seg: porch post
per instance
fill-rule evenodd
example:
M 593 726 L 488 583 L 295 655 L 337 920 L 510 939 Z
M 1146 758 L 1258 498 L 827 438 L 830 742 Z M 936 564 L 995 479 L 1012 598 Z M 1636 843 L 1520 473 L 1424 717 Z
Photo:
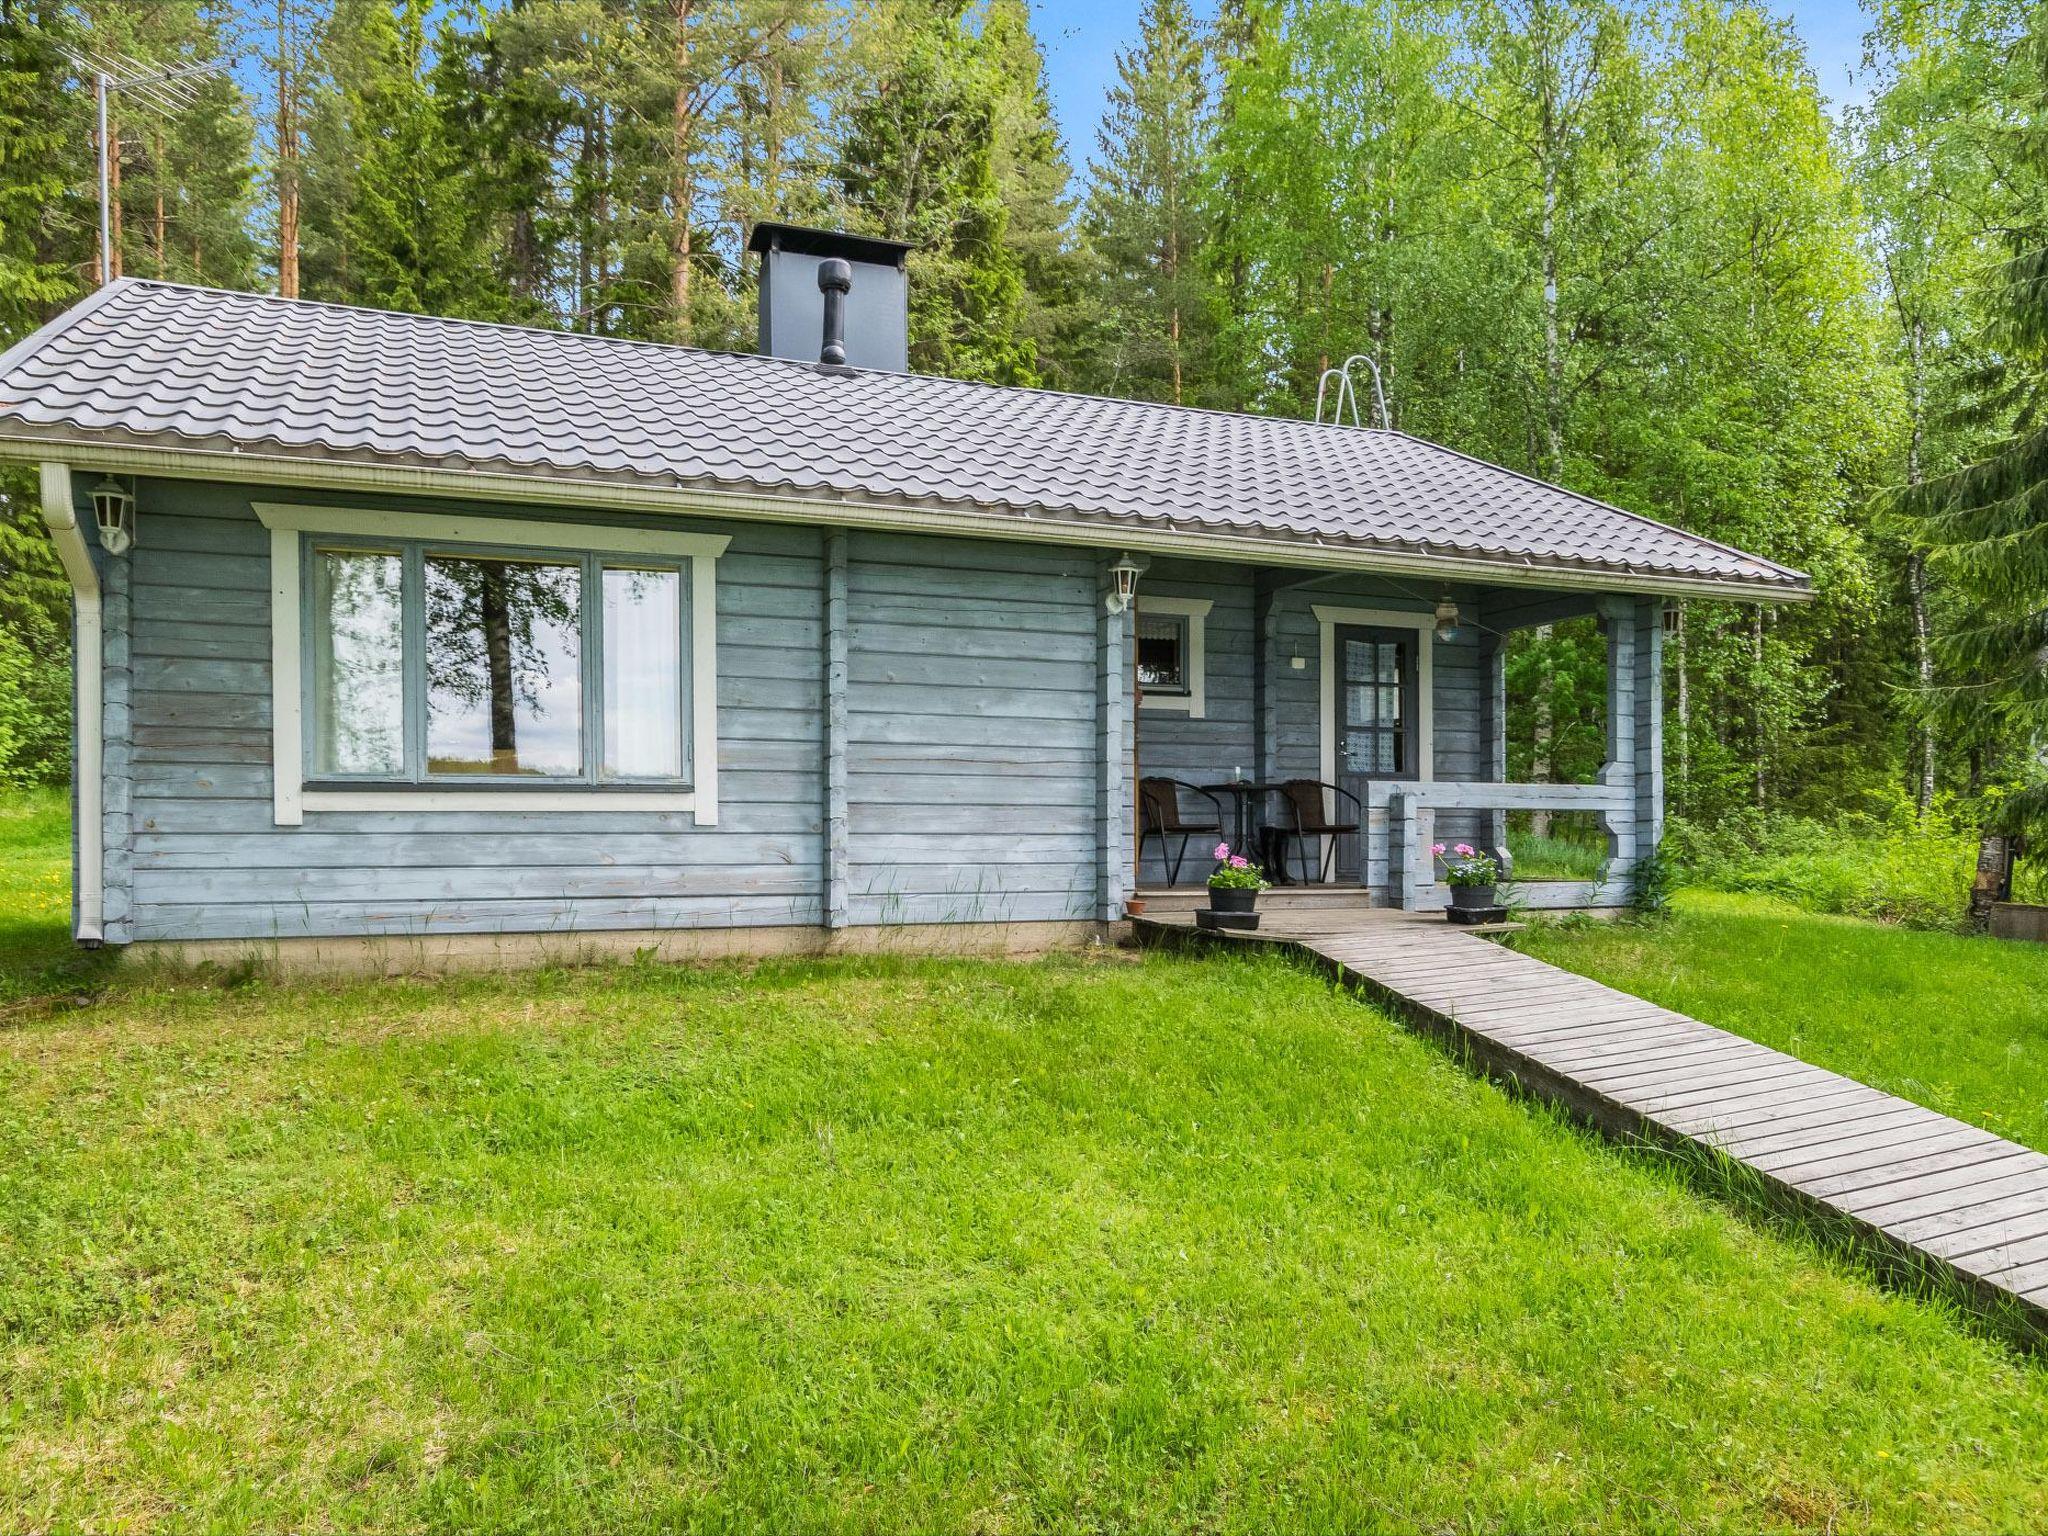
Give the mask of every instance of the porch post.
M 1636 855 L 1639 860 L 1652 854 L 1661 843 L 1664 817 L 1663 712 L 1662 646 L 1663 632 L 1663 600 L 1645 597 L 1635 603 L 1636 644 L 1635 741 L 1636 791 Z
M 1254 576 L 1253 655 L 1253 778 L 1264 782 L 1277 776 L 1279 731 L 1278 716 L 1279 681 L 1274 675 L 1283 605 L 1281 591 L 1274 589 L 1263 571 Z
M 1116 591 L 1111 559 L 1105 558 L 1100 565 L 1097 594 L 1098 652 L 1098 794 L 1097 827 L 1098 848 L 1097 917 L 1106 923 L 1122 920 L 1131 891 L 1133 807 L 1135 788 L 1130 781 L 1131 721 L 1128 635 L 1134 618 L 1130 610 L 1111 613 L 1111 598 Z
M 824 885 L 823 919 L 827 929 L 843 929 L 849 922 L 847 859 L 849 836 L 848 791 L 848 534 L 841 529 L 826 534 L 824 554 L 825 606 L 825 720 L 826 796 L 823 845 Z
M 1479 644 L 1480 674 L 1480 745 L 1485 778 L 1496 785 L 1507 781 L 1505 655 L 1508 637 L 1492 627 L 1481 630 Z M 1485 812 L 1485 842 L 1490 851 L 1504 851 L 1507 843 L 1507 811 L 1497 808 Z
M 1604 878 L 1610 882 L 1625 882 L 1637 856 L 1636 815 L 1637 775 L 1638 598 L 1603 595 L 1598 604 L 1607 631 L 1607 752 L 1600 778 L 1604 785 L 1629 792 L 1629 809 L 1608 814 L 1610 856 Z

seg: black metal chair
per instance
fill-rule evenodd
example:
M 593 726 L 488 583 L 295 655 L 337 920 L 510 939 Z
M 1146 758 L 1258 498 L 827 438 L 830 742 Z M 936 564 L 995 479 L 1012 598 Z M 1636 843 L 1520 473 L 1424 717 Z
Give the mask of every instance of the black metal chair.
M 1325 839 L 1318 870 L 1319 883 L 1328 883 L 1334 871 L 1339 836 L 1358 834 L 1364 814 L 1360 798 L 1341 786 L 1310 779 L 1292 779 L 1278 786 L 1281 814 L 1272 829 L 1277 838 L 1280 861 L 1284 868 L 1287 841 L 1294 839 L 1302 884 L 1310 884 L 1305 845 L 1311 836 Z M 1352 820 L 1344 820 L 1342 809 L 1334 820 L 1328 813 L 1326 792 L 1350 803 Z
M 1215 796 L 1197 786 L 1167 777 L 1144 777 L 1139 785 L 1142 822 L 1139 840 L 1139 856 L 1142 861 L 1145 839 L 1156 836 L 1160 843 L 1162 862 L 1167 865 L 1169 887 L 1175 885 L 1191 838 L 1198 834 L 1221 837 L 1223 829 L 1223 810 Z M 1184 791 L 1208 801 L 1214 815 L 1213 820 L 1190 819 L 1182 813 L 1180 795 Z M 1169 862 L 1167 852 L 1167 838 L 1178 835 L 1179 842 Z

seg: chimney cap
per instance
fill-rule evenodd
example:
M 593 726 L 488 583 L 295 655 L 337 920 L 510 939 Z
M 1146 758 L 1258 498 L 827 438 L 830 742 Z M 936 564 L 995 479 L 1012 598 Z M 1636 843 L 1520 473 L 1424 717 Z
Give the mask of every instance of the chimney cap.
M 777 222 L 761 222 L 754 227 L 747 249 L 759 253 L 781 250 L 797 254 L 832 257 L 902 269 L 914 245 L 905 242 Z

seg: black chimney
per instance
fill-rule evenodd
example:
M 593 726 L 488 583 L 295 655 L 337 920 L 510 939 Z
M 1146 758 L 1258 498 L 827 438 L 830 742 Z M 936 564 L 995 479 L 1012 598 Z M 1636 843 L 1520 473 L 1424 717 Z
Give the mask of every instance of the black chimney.
M 907 371 L 908 243 L 776 223 L 755 226 L 748 247 L 760 255 L 759 280 L 760 351 L 799 362 L 893 371 Z
M 847 358 L 845 339 L 845 306 L 852 287 L 852 267 L 845 259 L 830 258 L 820 262 L 817 269 L 817 284 L 823 297 L 822 344 L 819 361 L 828 365 L 845 365 Z

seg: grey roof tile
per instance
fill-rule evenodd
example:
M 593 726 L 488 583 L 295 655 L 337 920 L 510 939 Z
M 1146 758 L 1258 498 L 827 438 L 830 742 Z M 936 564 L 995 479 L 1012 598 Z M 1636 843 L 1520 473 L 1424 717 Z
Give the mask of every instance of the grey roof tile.
M 821 369 L 807 364 L 121 279 L 0 357 L 0 439 L 95 437 L 117 444 L 493 470 L 548 479 L 621 482 L 939 506 L 1002 518 L 1052 517 L 1488 561 L 1512 568 L 1566 568 L 1652 586 L 1662 579 L 1797 596 L 1808 586 L 1801 573 L 1403 434 L 891 373 Z

